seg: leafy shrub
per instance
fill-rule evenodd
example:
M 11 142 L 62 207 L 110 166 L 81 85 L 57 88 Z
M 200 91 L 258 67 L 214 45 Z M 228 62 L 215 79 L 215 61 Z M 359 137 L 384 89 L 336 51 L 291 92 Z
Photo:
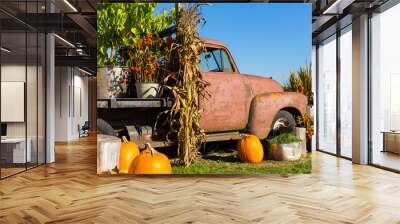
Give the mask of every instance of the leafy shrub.
M 132 46 L 137 46 L 139 42 L 145 36 L 149 34 L 156 34 L 166 29 L 175 23 L 175 9 L 173 8 L 156 13 L 157 3 L 99 3 L 97 6 L 97 62 L 99 66 L 114 66 L 118 65 L 123 66 L 130 66 L 122 62 L 118 51 L 123 48 L 132 48 Z
M 308 105 L 313 107 L 314 103 L 312 88 L 312 76 L 311 63 L 307 63 L 307 64 L 304 68 L 300 67 L 297 72 L 297 73 L 293 71 L 290 72 L 290 76 L 288 81 L 284 86 L 284 90 L 286 91 L 295 92 L 299 92 L 307 96 L 308 100 Z
M 306 113 L 302 116 L 298 116 L 297 121 L 298 126 L 301 127 L 306 128 L 306 135 L 308 139 L 311 139 L 314 134 L 314 120 L 313 116 L 309 113 Z
M 268 140 L 266 141 L 270 144 L 285 144 L 297 142 L 301 142 L 302 140 L 300 138 L 293 134 L 289 133 L 284 133 L 286 134 L 281 134 L 275 137 Z

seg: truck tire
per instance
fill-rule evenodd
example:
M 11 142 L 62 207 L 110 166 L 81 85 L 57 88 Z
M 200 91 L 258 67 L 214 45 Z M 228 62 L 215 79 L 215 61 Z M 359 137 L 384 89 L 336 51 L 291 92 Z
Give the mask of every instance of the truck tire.
M 268 138 L 271 138 L 284 133 L 295 133 L 296 123 L 296 121 L 294 117 L 290 112 L 281 110 L 275 116 L 271 126 L 271 130 L 269 134 Z

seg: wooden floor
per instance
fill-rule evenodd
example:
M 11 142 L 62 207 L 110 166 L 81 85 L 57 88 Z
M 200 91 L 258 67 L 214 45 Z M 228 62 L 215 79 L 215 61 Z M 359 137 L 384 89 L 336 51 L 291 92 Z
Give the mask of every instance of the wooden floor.
M 40 167 L 0 181 L 0 223 L 184 223 L 360 223 L 400 223 L 400 175 L 372 167 L 353 165 L 348 161 L 320 153 L 315 153 L 313 157 L 313 174 L 281 176 L 276 175 L 216 177 L 173 177 L 163 178 L 129 177 L 97 177 L 96 172 L 96 145 L 95 138 L 88 138 L 83 141 L 57 145 L 56 164 Z
M 23 168 L 17 167 L 19 168 L 1 168 L 1 176 L 2 178 L 5 177 L 21 172 L 25 171 L 26 170 L 24 166 Z
M 373 155 L 373 163 L 378 165 L 386 167 L 397 170 L 400 170 L 400 154 L 397 154 L 389 152 L 383 152 L 376 150 Z

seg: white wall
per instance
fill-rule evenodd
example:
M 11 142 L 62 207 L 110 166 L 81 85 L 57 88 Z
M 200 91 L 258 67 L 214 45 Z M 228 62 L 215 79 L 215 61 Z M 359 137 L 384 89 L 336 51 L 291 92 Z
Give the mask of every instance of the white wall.
M 14 137 L 25 137 L 25 133 L 31 144 L 30 146 L 32 154 L 32 161 L 35 162 L 37 158 L 39 163 L 44 163 L 45 155 L 44 157 L 45 149 L 45 140 L 44 136 L 45 134 L 44 125 L 45 127 L 44 108 L 44 76 L 41 66 L 31 65 L 25 66 L 25 64 L 11 63 L 1 65 L 1 75 L 2 81 L 23 82 L 26 84 L 26 108 L 24 106 L 21 112 L 25 112 L 26 109 L 27 121 L 21 122 L 7 122 L 7 137 L 13 138 Z M 2 111 L 8 113 L 14 113 L 8 108 L 1 108 Z M 6 95 L 1 97 L 7 97 Z
M 81 125 L 81 126 L 86 122 L 84 121 L 88 121 L 88 78 L 86 77 L 81 76 L 82 72 L 77 75 L 76 74 L 77 70 L 75 70 L 74 80 L 73 84 L 74 88 L 73 92 L 74 96 L 72 96 L 74 108 L 72 110 L 72 115 L 73 119 L 71 121 L 71 125 L 72 129 L 71 132 L 72 138 L 78 138 L 79 136 L 77 125 Z
M 69 90 L 69 86 L 70 80 L 69 73 L 69 69 L 66 67 L 56 67 L 55 70 L 55 141 L 68 141 L 69 126 L 68 122 L 69 112 L 69 94 L 68 96 Z
M 55 107 L 55 124 L 56 128 L 55 137 L 55 141 L 70 141 L 79 138 L 78 125 L 83 125 L 85 121 L 88 121 L 88 78 L 81 72 L 78 69 L 70 67 L 56 67 L 56 76 Z
M 4 81 L 18 81 L 25 82 L 25 74 L 26 74 L 25 70 L 26 68 L 24 63 L 24 65 L 12 64 L 1 65 L 1 80 Z M 11 123 L 7 123 L 7 136 L 10 137 L 25 137 L 25 123 L 23 122 L 13 122 Z M 1 110 L 7 110 L 7 108 L 1 108 Z
M 26 82 L 25 78 L 26 74 L 26 69 L 25 65 L 13 64 L 3 64 L 1 67 L 1 81 L 6 81 L 4 82 L 11 81 Z M 25 122 L 7 122 L 7 133 L 8 137 L 25 137 Z M 28 88 L 27 97 L 28 95 L 27 103 L 29 104 L 34 101 L 34 105 L 27 105 L 36 108 L 36 89 Z M 35 121 L 36 124 L 36 113 L 27 113 L 28 122 Z M 27 69 L 29 75 L 31 71 L 37 68 L 29 65 Z M 29 80 L 29 86 L 33 85 L 36 86 L 36 81 Z M 1 108 L 1 110 L 7 110 L 7 108 Z M 28 128 L 32 126 L 34 125 L 28 125 Z M 28 137 L 30 137 L 29 134 L 28 132 Z M 36 126 L 34 128 L 36 131 Z

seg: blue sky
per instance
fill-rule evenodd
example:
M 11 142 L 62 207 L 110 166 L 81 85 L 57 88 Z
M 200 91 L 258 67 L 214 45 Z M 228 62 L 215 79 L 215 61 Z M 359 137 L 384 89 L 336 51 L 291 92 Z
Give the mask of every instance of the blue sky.
M 200 28 L 200 36 L 218 40 L 226 44 L 233 56 L 241 73 L 270 76 L 282 83 L 286 82 L 289 76 L 290 70 L 295 70 L 311 61 L 311 4 L 276 3 L 272 4 L 260 3 L 213 3 L 210 5 L 204 5 L 201 10 L 203 16 L 207 21 L 205 25 Z M 173 7 L 173 4 L 161 4 L 157 7 L 162 8 Z

